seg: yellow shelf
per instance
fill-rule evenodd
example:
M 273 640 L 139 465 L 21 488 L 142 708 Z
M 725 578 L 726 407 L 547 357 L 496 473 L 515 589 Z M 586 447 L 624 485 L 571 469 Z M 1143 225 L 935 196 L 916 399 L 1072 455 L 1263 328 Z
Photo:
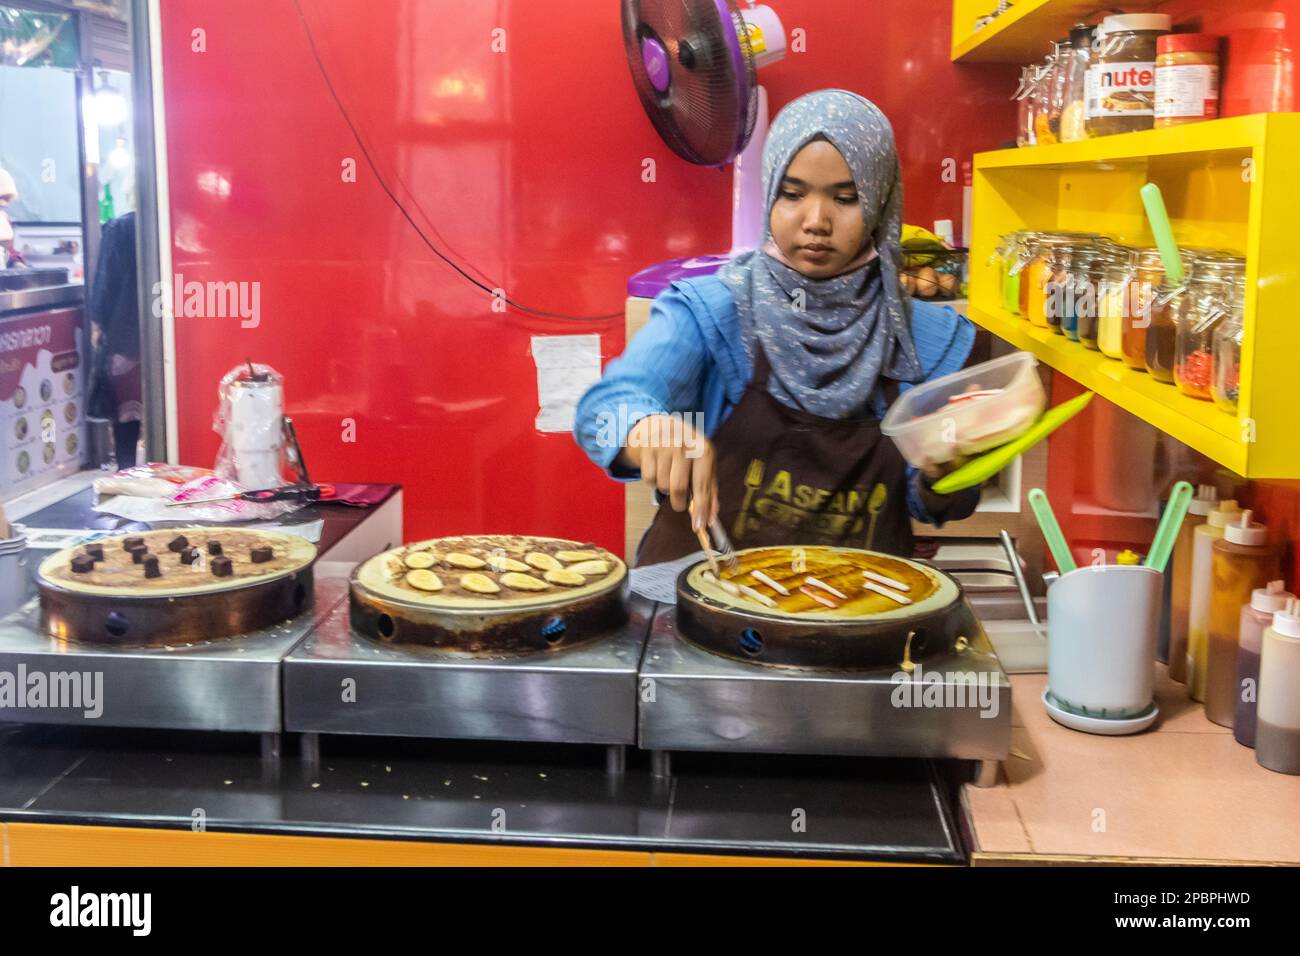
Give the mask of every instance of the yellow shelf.
M 1091 164 L 1117 164 L 1142 161 L 1154 156 L 1175 156 L 1183 154 L 1250 150 L 1264 143 L 1270 127 L 1289 122 L 1293 114 L 1253 114 L 1115 135 L 1091 138 L 1076 142 L 1004 149 L 977 154 L 976 161 L 985 169 L 1003 169 Z
M 1295 427 L 1295 408 L 1300 402 L 1300 312 L 1300 272 L 1295 265 L 1295 225 L 1300 219 L 1300 114 L 1262 114 L 1060 144 L 981 153 L 975 156 L 970 271 L 970 317 L 1001 337 L 1223 465 L 1248 478 L 1300 478 L 1300 430 Z M 1000 236 L 1019 229 L 1093 231 L 1137 247 L 1154 244 L 1138 191 L 1148 181 L 1161 187 L 1179 245 L 1231 249 L 1247 257 L 1245 324 L 1238 416 L 1183 395 L 1177 389 L 1009 314 L 1001 303 L 999 270 L 992 258 Z
M 1242 474 L 1249 468 L 1248 446 L 1239 440 L 1240 428 L 1237 418 L 1224 412 L 1211 402 L 1189 398 L 1173 385 L 1159 382 L 1143 371 L 1138 371 L 1051 330 L 1037 326 L 1005 310 L 972 305 L 968 314 L 972 320 L 1017 348 L 1032 353 L 1046 364 L 1203 454 Z
M 953 0 L 951 57 L 952 61 L 1026 64 L 1043 59 L 1050 51 L 1050 42 L 1067 36 L 1071 27 L 1080 22 L 1097 23 L 1105 11 L 1116 6 L 1095 0 L 1015 0 L 1011 8 L 981 30 L 974 30 L 975 20 L 997 9 L 997 0 Z M 1162 0 L 1126 0 L 1121 6 L 1127 13 L 1157 8 Z

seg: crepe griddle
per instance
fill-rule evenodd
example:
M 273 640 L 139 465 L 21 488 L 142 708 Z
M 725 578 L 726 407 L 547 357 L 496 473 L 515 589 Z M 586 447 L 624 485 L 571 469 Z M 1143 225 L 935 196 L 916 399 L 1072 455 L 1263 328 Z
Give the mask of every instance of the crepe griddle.
M 350 581 L 350 625 L 355 633 L 385 643 L 422 646 L 489 656 L 552 650 L 571 647 L 610 633 L 628 621 L 626 568 L 616 556 L 597 548 L 614 569 L 604 580 L 572 592 L 562 588 L 507 601 L 491 599 L 444 601 L 436 594 L 420 599 L 374 583 L 375 566 L 407 551 L 427 547 L 469 550 L 475 554 L 497 545 L 517 557 L 526 550 L 590 549 L 595 546 L 564 540 L 525 536 L 477 536 L 437 539 L 400 548 L 373 557 L 355 569 Z M 437 569 L 450 579 L 457 572 Z
M 805 610 L 769 609 L 758 603 L 721 594 L 701 579 L 707 568 L 705 561 L 682 570 L 677 582 L 677 632 L 683 639 L 717 655 L 769 666 L 829 669 L 866 669 L 900 665 L 951 652 L 965 627 L 964 602 L 961 586 L 948 575 L 927 565 L 860 549 L 811 547 L 800 550 L 807 569 L 796 573 L 787 566 L 780 577 L 772 570 L 776 559 L 793 553 L 790 548 L 755 548 L 737 552 L 738 571 L 725 576 L 773 595 L 771 589 L 755 583 L 751 568 L 762 568 L 793 592 L 808 574 L 822 578 L 856 601 L 845 603 L 843 615 L 818 606 Z M 899 606 L 887 598 L 872 600 L 849 586 L 863 567 L 911 582 L 917 599 L 912 606 Z M 932 585 L 928 594 L 921 598 L 922 580 Z M 797 602 L 800 607 L 814 603 L 808 600 Z M 856 611 L 850 604 L 867 605 Z
M 37 573 L 42 630 L 54 638 L 76 643 L 124 646 L 156 646 L 194 644 L 246 634 L 286 621 L 311 606 L 314 594 L 312 563 L 317 553 L 313 544 L 295 536 L 243 528 L 186 528 L 140 532 L 152 552 L 167 562 L 167 576 L 156 591 L 79 586 L 76 580 L 61 580 L 53 570 L 84 550 L 84 546 L 67 549 L 46 559 Z M 249 578 L 214 578 L 201 569 L 192 576 L 179 567 L 179 557 L 167 551 L 166 542 L 181 533 L 202 549 L 208 539 L 229 541 L 272 545 L 287 565 L 270 574 Z M 94 541 L 108 552 L 122 548 L 122 541 L 134 535 L 122 535 Z M 161 586 L 175 580 L 175 589 Z

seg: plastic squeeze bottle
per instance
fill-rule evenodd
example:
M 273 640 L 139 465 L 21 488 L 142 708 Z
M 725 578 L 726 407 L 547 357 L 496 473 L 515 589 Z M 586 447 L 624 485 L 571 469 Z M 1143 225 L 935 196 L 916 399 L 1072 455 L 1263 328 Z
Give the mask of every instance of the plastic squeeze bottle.
M 1260 658 L 1263 632 L 1272 623 L 1276 612 L 1285 608 L 1286 603 L 1295 596 L 1284 589 L 1284 583 L 1281 579 L 1270 582 L 1265 588 L 1253 590 L 1251 603 L 1242 609 L 1239 634 L 1237 696 L 1233 723 L 1234 737 L 1238 743 L 1251 747 L 1255 745 Z
M 1217 501 L 1217 492 L 1213 485 L 1202 484 L 1189 505 L 1187 514 L 1175 540 L 1170 567 L 1171 590 L 1170 598 L 1168 662 L 1170 678 L 1178 682 L 1186 682 L 1187 667 L 1186 663 L 1193 546 L 1193 538 L 1196 528 L 1206 522 L 1206 517 Z
M 1206 715 L 1211 721 L 1231 728 L 1239 695 L 1237 682 L 1239 637 L 1242 608 L 1250 603 L 1253 591 L 1279 576 L 1278 550 L 1267 542 L 1267 526 L 1251 521 L 1252 511 L 1245 510 L 1238 519 L 1224 526 L 1224 537 L 1211 543 L 1212 587 L 1209 622 L 1206 687 Z
M 1265 768 L 1286 774 L 1300 774 L 1300 600 L 1291 599 L 1285 609 L 1276 613 L 1272 624 L 1264 631 L 1261 650 L 1259 691 L 1257 708 L 1256 761 Z
M 1208 638 L 1210 603 L 1212 583 L 1212 544 L 1222 538 L 1224 527 L 1240 514 L 1236 499 L 1226 499 L 1206 514 L 1206 523 L 1195 528 L 1193 538 L 1189 604 L 1187 653 L 1186 658 L 1186 681 L 1191 699 L 1202 701 L 1206 698 L 1206 660 L 1208 652 Z

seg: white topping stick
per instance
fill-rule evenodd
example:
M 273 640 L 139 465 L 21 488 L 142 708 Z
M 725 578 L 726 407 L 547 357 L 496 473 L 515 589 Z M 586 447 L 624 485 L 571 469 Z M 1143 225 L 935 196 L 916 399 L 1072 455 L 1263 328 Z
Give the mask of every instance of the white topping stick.
M 728 593 L 737 596 L 741 593 L 739 586 L 733 582 L 721 579 L 714 575 L 712 572 L 707 571 L 702 573 L 702 579 L 718 586 Z
M 892 599 L 898 603 L 906 605 L 912 603 L 911 599 L 870 581 L 863 581 L 864 588 Z
M 802 586 L 798 589 L 803 593 L 829 608 L 833 609 L 837 609 L 839 605 L 817 592 L 812 590 L 805 586 Z
M 846 595 L 829 585 L 812 576 L 806 576 L 804 583 L 819 588 L 826 591 L 835 597 L 844 600 L 848 599 Z
M 910 585 L 864 569 L 861 573 L 867 578 L 878 583 L 891 587 L 899 591 L 910 591 Z
M 773 608 L 777 607 L 776 602 L 766 595 L 747 585 L 739 585 L 739 591 L 744 595 L 751 598 L 768 607 Z
M 755 570 L 751 572 L 753 577 L 757 580 L 769 586 L 782 595 L 789 595 L 790 591 L 778 582 L 770 577 L 760 570 Z

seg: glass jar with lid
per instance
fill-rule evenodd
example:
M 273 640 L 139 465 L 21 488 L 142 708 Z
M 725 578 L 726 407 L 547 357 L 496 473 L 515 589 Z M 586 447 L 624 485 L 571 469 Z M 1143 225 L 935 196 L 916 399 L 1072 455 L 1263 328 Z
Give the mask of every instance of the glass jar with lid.
M 1123 275 L 1131 256 L 1131 250 L 1111 240 L 1101 239 L 1094 245 L 1088 267 L 1088 286 L 1085 293 L 1076 288 L 1077 331 L 1079 340 L 1085 347 L 1098 350 L 1101 310 L 1108 281 L 1114 281 L 1115 276 Z
M 1135 250 L 1115 243 L 1113 253 L 1097 277 L 1097 348 L 1110 358 L 1121 359 L 1123 354 L 1123 327 L 1130 310 L 1129 301 L 1130 287 L 1134 277 Z
M 1033 259 L 1033 246 L 1038 233 L 1026 230 L 1013 233 L 1009 252 L 1007 278 L 1007 283 L 1004 287 L 1004 297 L 1008 310 L 1017 315 L 1024 316 L 1027 305 L 1028 286 L 1025 277 L 1025 271 Z
M 1034 114 L 1036 100 L 1035 96 L 1037 69 L 1033 64 L 1022 68 L 1020 82 L 1012 98 L 1018 102 L 1017 147 L 1035 145 Z
M 1127 299 L 1127 311 L 1122 328 L 1122 361 L 1131 368 L 1145 371 L 1145 345 L 1147 332 L 1152 318 L 1152 304 L 1156 291 L 1164 282 L 1164 269 L 1158 249 L 1148 248 L 1136 251 L 1135 268 Z
M 1052 50 L 1038 70 L 1037 79 L 1034 95 L 1034 122 L 1035 144 L 1042 145 L 1059 142 L 1058 135 L 1062 105 L 1060 97 L 1063 91 L 1063 73 L 1062 41 L 1053 42 Z
M 1062 115 L 1065 104 L 1065 94 L 1072 57 L 1072 47 L 1068 37 L 1053 42 L 1051 52 L 1047 58 L 1039 102 L 1041 111 L 1038 116 L 1036 128 L 1037 140 L 1039 144 L 1059 142 Z
M 1235 296 L 1231 311 L 1214 332 L 1211 392 L 1213 401 L 1222 410 L 1233 415 L 1237 414 L 1242 348 L 1244 333 L 1244 296 Z
M 1000 304 L 1013 313 L 1018 310 L 1018 288 L 1012 289 L 1012 283 L 1017 281 L 1018 277 L 1010 275 L 1012 268 L 1016 261 L 1020 232 L 1012 232 L 1000 236 L 989 263 L 996 271 L 999 291 L 998 296 Z
M 1041 327 L 1060 326 L 1061 301 L 1066 285 L 1072 250 L 1077 241 L 1076 236 L 1053 233 L 1041 233 L 1036 236 L 1032 245 L 1033 256 L 1022 278 L 1022 286 L 1027 286 L 1024 315 L 1030 322 Z
M 1097 253 L 1099 239 L 1077 248 L 1072 255 L 1069 269 L 1067 307 L 1061 318 L 1059 331 L 1072 341 L 1080 341 L 1080 326 L 1087 323 L 1092 332 L 1092 339 L 1095 344 L 1096 310 L 1096 299 L 1090 270 Z
M 1198 399 L 1210 400 L 1213 356 L 1212 350 L 1214 329 L 1228 316 L 1244 282 L 1246 261 L 1242 257 L 1222 255 L 1198 258 L 1194 272 L 1191 276 L 1180 308 L 1175 341 L 1174 381 L 1183 393 Z
M 1071 30 L 1069 47 L 1066 60 L 1066 77 L 1063 91 L 1059 138 L 1063 142 L 1079 141 L 1086 138 L 1085 105 L 1087 72 L 1091 57 L 1094 28 L 1080 24 Z
M 1158 38 L 1171 31 L 1172 19 L 1168 14 L 1119 14 L 1105 17 L 1097 29 L 1089 68 L 1085 126 L 1089 137 L 1151 129 L 1154 122 L 1155 76 Z
M 1145 338 L 1145 365 L 1149 374 L 1158 381 L 1173 384 L 1176 352 L 1176 334 L 1179 314 L 1188 283 L 1195 269 L 1198 258 L 1217 255 L 1211 250 L 1179 247 L 1184 276 L 1182 284 L 1175 286 L 1169 283 L 1167 276 L 1152 298 L 1150 319 Z

